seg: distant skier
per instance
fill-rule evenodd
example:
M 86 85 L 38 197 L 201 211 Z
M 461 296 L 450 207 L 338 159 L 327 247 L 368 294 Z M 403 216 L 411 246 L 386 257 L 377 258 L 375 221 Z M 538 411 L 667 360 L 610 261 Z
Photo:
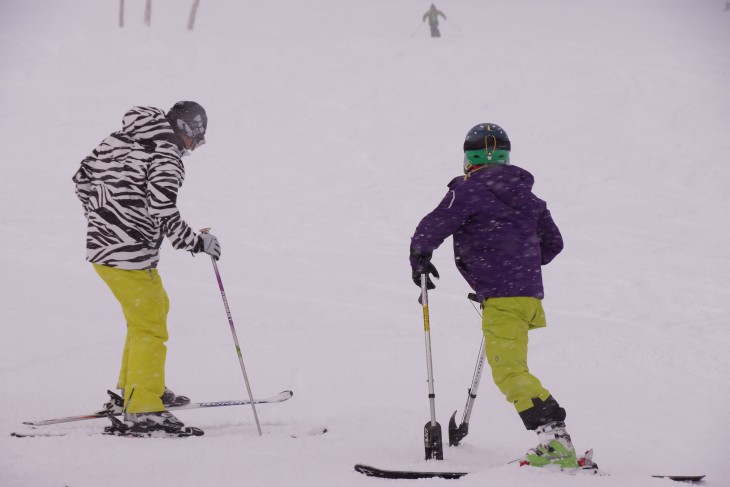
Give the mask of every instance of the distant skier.
M 196 234 L 182 218 L 176 204 L 179 189 L 184 179 L 182 156 L 193 151 L 205 142 L 207 116 L 203 107 L 192 101 L 177 102 L 168 112 L 152 107 L 133 107 L 124 116 L 122 129 L 104 139 L 82 163 L 73 180 L 87 220 L 86 258 L 109 287 L 121 306 L 126 321 L 127 333 L 117 387 L 124 398 L 105 404 L 105 408 L 116 413 L 124 411 L 125 431 L 139 436 L 158 431 L 184 436 L 192 432 L 165 407 L 187 404 L 190 400 L 183 396 L 177 396 L 165 386 L 168 298 L 156 268 L 163 237 L 167 237 L 175 248 L 195 253 L 204 252 L 216 258 L 220 258 L 220 246 L 215 236 L 205 233 Z
M 486 344 L 486 355 L 491 368 L 494 381 L 509 402 L 513 404 L 527 429 L 537 431 L 539 445 L 526 453 L 521 463 L 540 467 L 553 464 L 566 468 L 577 468 L 577 458 L 565 425 L 566 412 L 527 367 L 528 330 L 547 326 L 541 301 L 544 296 L 540 266 L 550 263 L 563 247 L 562 237 L 545 203 L 531 192 L 534 180 L 530 172 L 510 164 L 511 143 L 505 131 L 496 124 L 484 123 L 474 127 L 468 132 L 464 144 L 464 176 L 455 178 L 448 185 L 449 191 L 439 205 L 421 220 L 411 240 L 410 259 L 413 280 L 420 288 L 422 272 L 427 274 L 429 290 L 435 288 L 429 274 L 439 278 L 438 272 L 431 262 L 433 252 L 452 234 L 456 266 L 482 303 L 483 315 L 482 326 Z
M 446 20 L 445 14 L 436 8 L 435 4 L 431 4 L 429 9 L 423 16 L 423 23 L 428 19 L 429 24 L 431 32 L 431 37 L 439 37 L 441 36 L 439 28 L 438 29 L 439 24 L 438 15 L 442 16 Z

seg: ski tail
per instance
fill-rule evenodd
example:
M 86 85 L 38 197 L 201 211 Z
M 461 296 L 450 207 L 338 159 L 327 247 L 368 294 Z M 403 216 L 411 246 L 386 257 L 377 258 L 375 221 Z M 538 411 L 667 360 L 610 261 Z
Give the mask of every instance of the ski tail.
M 468 435 L 469 427 L 469 422 L 464 422 L 460 425 L 457 426 L 455 417 L 457 412 L 456 410 L 452 415 L 450 419 L 448 428 L 449 446 L 458 446 L 463 439 Z

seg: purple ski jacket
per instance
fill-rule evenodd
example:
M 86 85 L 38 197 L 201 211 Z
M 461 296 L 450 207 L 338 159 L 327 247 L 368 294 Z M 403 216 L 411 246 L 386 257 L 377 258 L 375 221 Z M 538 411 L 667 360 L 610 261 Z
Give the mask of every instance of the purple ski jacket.
M 449 191 L 439 205 L 421 220 L 411 240 L 411 267 L 419 270 L 419 254 L 429 260 L 432 253 L 452 234 L 456 266 L 481 301 L 491 297 L 534 297 L 540 299 L 544 297 L 541 266 L 549 263 L 563 248 L 562 236 L 552 218 L 545 202 L 532 193 L 534 178 L 529 172 L 516 166 L 488 164 L 467 176 L 457 177 L 448 184 Z

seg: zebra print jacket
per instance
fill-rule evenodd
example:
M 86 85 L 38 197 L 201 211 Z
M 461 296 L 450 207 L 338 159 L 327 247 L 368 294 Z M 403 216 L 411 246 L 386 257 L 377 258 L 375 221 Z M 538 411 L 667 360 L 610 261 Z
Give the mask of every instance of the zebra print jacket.
M 151 269 L 158 265 L 159 251 L 164 235 L 169 239 L 174 248 L 193 251 L 198 236 L 181 217 L 176 205 L 177 193 L 183 182 L 185 172 L 175 135 L 162 110 L 151 107 L 133 107 L 124 116 L 122 130 L 112 134 L 100 143 L 89 156 L 82 160 L 80 168 L 73 177 L 76 194 L 80 200 L 88 222 L 86 249 L 86 261 L 127 270 Z

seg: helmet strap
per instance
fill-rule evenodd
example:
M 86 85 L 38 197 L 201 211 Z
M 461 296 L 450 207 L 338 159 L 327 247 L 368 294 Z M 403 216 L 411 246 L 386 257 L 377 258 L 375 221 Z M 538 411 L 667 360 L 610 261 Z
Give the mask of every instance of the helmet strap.
M 487 155 L 487 160 L 490 161 L 492 160 L 492 156 L 494 152 L 496 149 L 497 144 L 497 140 L 495 136 L 493 135 L 491 136 L 494 142 L 493 147 L 491 151 L 489 149 L 489 135 L 485 136 L 485 147 Z

